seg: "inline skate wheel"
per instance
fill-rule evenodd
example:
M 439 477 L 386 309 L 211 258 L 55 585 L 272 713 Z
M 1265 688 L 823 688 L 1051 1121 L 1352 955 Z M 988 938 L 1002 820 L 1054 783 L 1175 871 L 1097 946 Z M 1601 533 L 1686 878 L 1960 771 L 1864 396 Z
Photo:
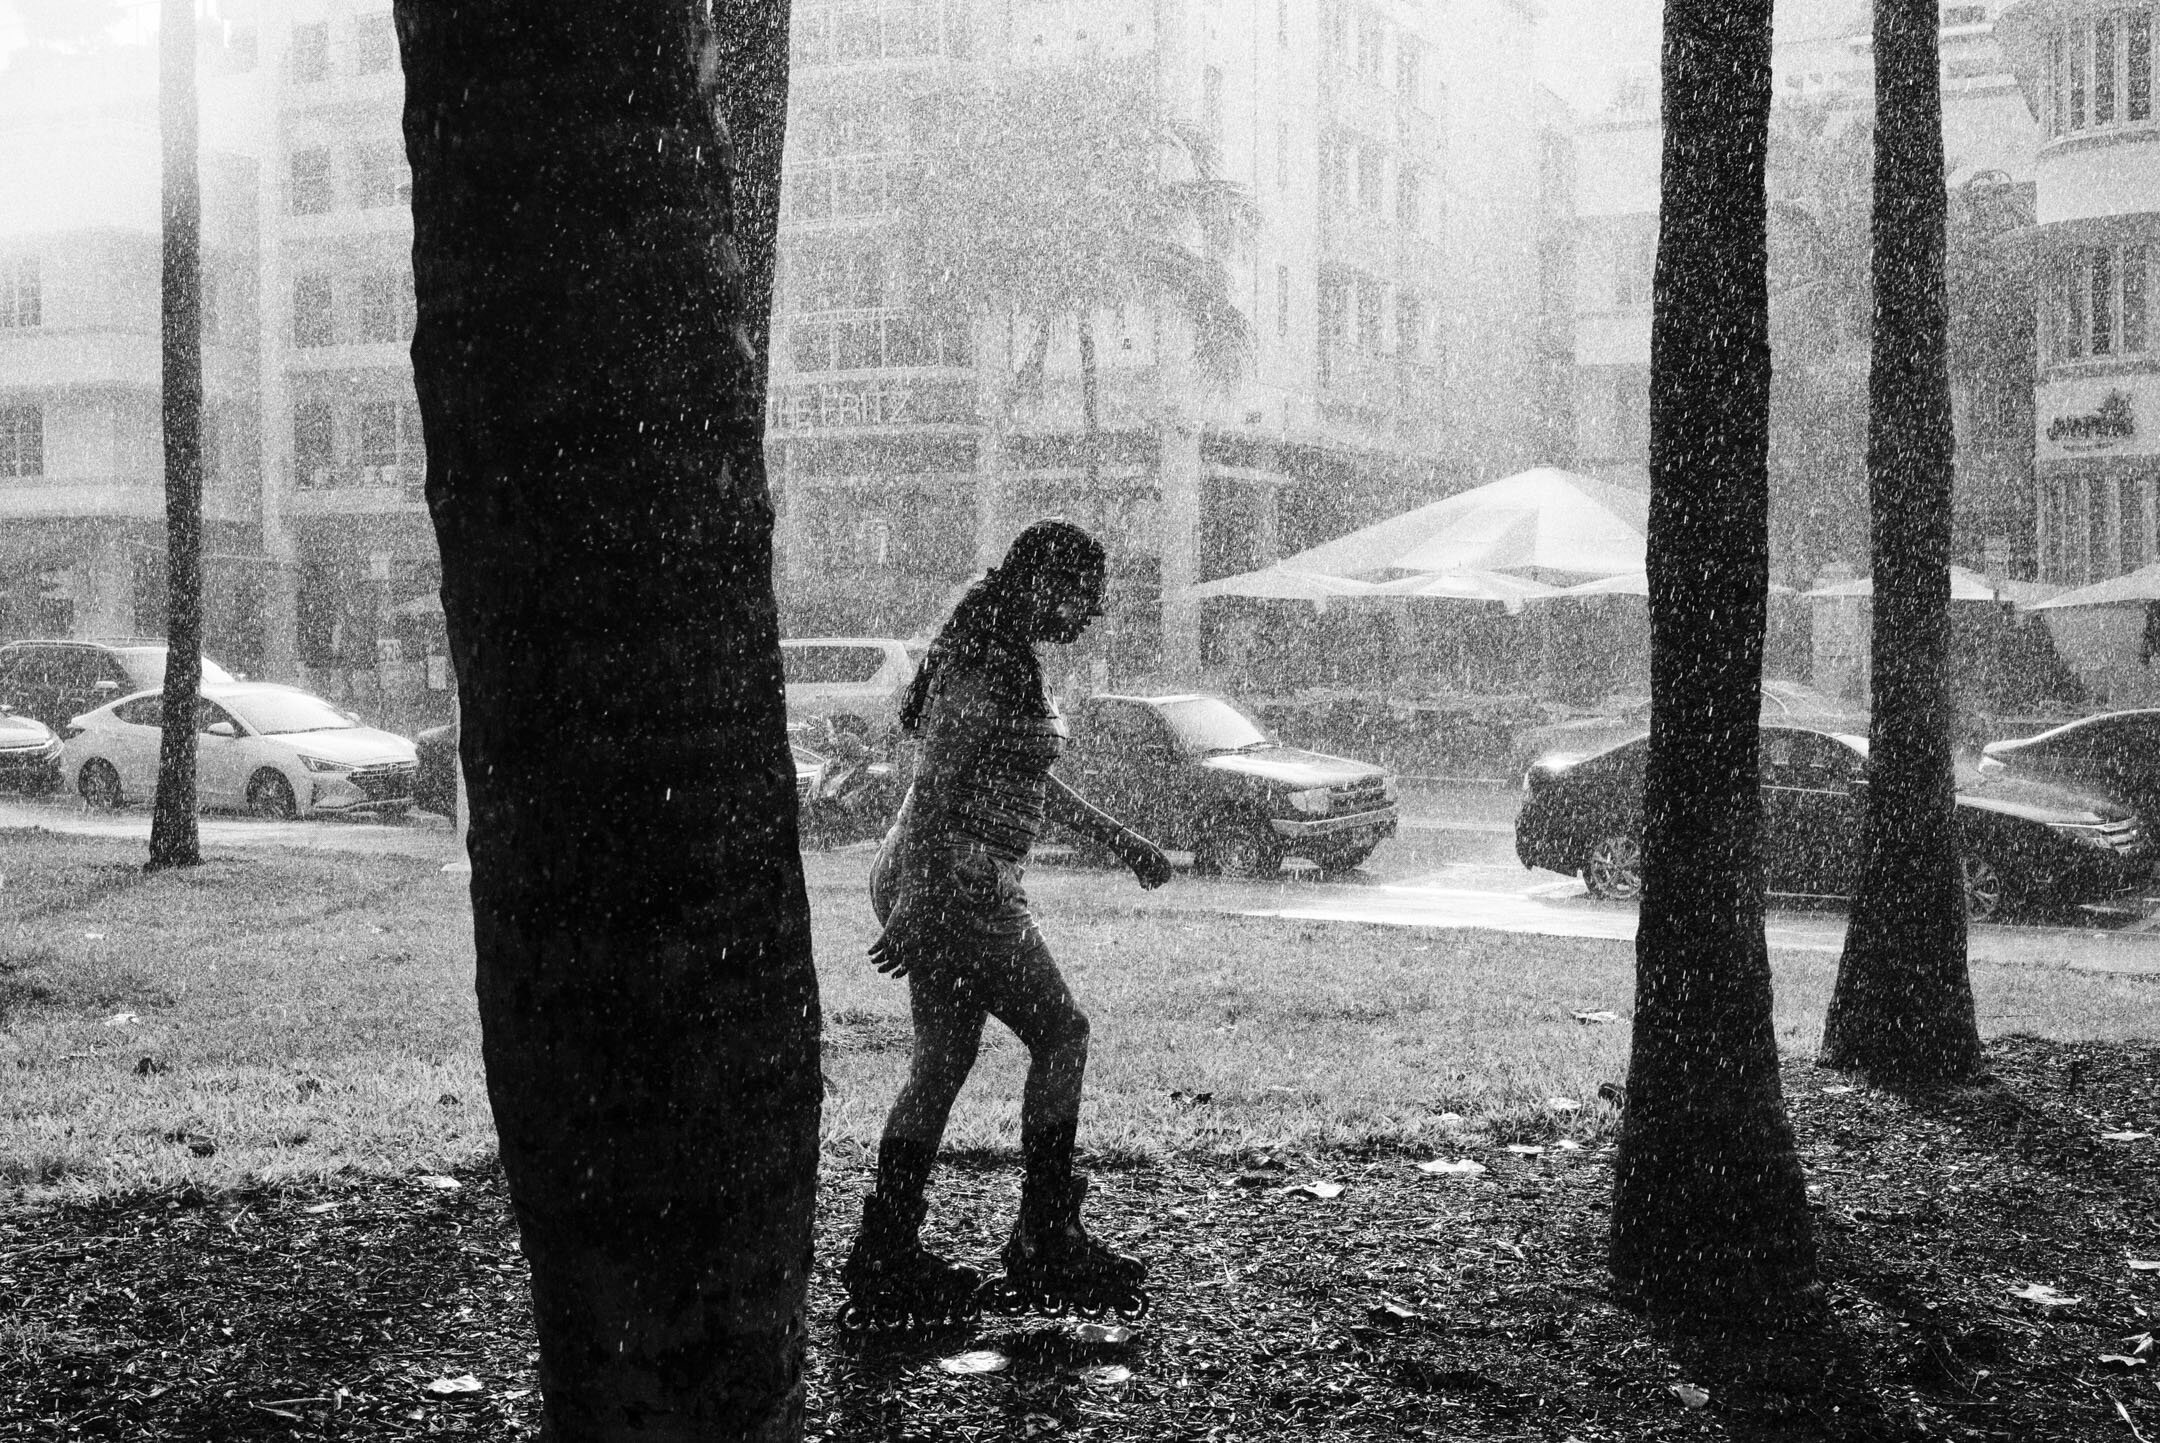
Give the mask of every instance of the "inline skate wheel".
M 1135 1323 L 1147 1316 L 1151 1303 L 1151 1297 L 1145 1290 L 1139 1290 L 1119 1296 L 1110 1304 L 1110 1309 L 1121 1323 Z
M 854 1333 L 868 1331 L 873 1325 L 873 1316 L 869 1310 L 851 1301 L 842 1305 L 835 1315 L 836 1326 L 843 1332 Z

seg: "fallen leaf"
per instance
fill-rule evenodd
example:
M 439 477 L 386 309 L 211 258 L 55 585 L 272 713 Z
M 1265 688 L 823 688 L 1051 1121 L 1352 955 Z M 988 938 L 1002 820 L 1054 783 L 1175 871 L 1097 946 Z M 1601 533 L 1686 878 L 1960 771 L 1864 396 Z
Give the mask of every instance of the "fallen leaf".
M 2078 1297 L 2065 1295 L 2048 1285 L 2034 1283 L 2013 1291 L 2013 1295 L 2048 1307 L 2072 1305 L 2082 1300 Z
M 87 940 L 104 940 L 105 933 L 94 931 L 85 931 L 82 936 Z
M 1582 1143 L 1569 1139 L 1556 1140 L 1555 1147 L 1561 1150 L 1572 1151 L 1582 1150 Z
M 1710 1396 L 1707 1391 L 1695 1385 L 1687 1383 L 1669 1384 L 1669 1390 L 1686 1407 L 1692 1410 L 1698 1410 L 1707 1406 Z
M 515 1389 L 506 1392 L 500 1396 L 507 1400 L 513 1400 L 529 1396 L 532 1389 Z
M 1114 1345 L 1126 1343 L 1136 1334 L 1131 1326 L 1088 1322 L 1077 1325 L 1074 1331 L 1078 1340 L 1083 1342 Z
M 2154 1134 L 2147 1131 L 2125 1130 L 2100 1134 L 2102 1140 L 2117 1142 L 2128 1142 L 2153 1138 Z
M 1618 1014 L 1609 1010 L 1595 1010 L 1593 1011 L 1575 1011 L 1570 1014 L 1578 1023 L 1585 1025 L 1606 1025 L 1618 1022 Z
M 1541 1155 L 1545 1150 L 1542 1146 L 1525 1144 L 1508 1144 L 1505 1149 L 1510 1153 L 1527 1156 L 1534 1156 Z
M 1546 1099 L 1546 1105 L 1550 1110 L 1564 1112 L 1578 1110 L 1582 1107 L 1580 1101 L 1562 1096 L 1553 1096 Z
M 1820 1089 L 1822 1095 L 1831 1096 L 1848 1094 L 1858 1090 L 1852 1085 L 1838 1084 L 1826 1086 Z
M 1367 1322 L 1375 1327 L 1388 1328 L 1417 1319 L 1419 1315 L 1413 1310 L 1391 1298 L 1373 1306 L 1367 1310 Z
M 2142 1272 L 2149 1272 L 2160 1271 L 2160 1261 L 2136 1259 L 2127 1259 L 2127 1266 L 2131 1271 Z
M 2148 1360 L 2131 1355 L 2107 1353 L 2098 1355 L 2096 1361 L 2102 1364 L 2128 1369 L 2148 1366 Z
M 425 1386 L 427 1391 L 440 1395 L 452 1395 L 484 1391 L 484 1385 L 475 1375 L 469 1373 L 450 1377 L 442 1377 L 431 1380 Z
M 1009 1366 L 1009 1358 L 1000 1352 L 985 1349 L 966 1352 L 940 1359 L 939 1366 L 945 1372 L 958 1375 L 990 1374 L 1002 1371 Z
M 130 1025 L 139 1021 L 138 1015 L 132 1012 L 120 1012 L 103 1019 L 102 1026 L 113 1027 Z
M 457 1179 L 443 1175 L 419 1175 L 413 1180 L 421 1186 L 443 1191 L 458 1190 L 463 1186 Z
M 1450 1161 L 1436 1159 L 1418 1164 L 1419 1169 L 1424 1172 L 1437 1175 L 1476 1176 L 1487 1172 L 1486 1165 L 1471 1159 L 1462 1159 Z
M 1435 1121 L 1442 1126 L 1453 1126 L 1461 1124 L 1464 1120 L 1461 1114 L 1451 1111 L 1445 1111 L 1435 1116 Z
M 1345 1186 L 1336 1182 L 1324 1180 L 1316 1180 L 1288 1187 L 1283 1191 L 1302 1193 L 1324 1200 L 1330 1200 L 1341 1195 Z
M 329 1213 L 338 1208 L 341 1204 L 335 1201 L 329 1201 L 308 1205 L 301 1210 L 305 1213 L 318 1215 Z
M 1084 1383 L 1091 1386 L 1105 1387 L 1119 1385 L 1129 1381 L 1133 1376 L 1131 1368 L 1118 1364 L 1103 1364 L 1081 1369 L 1077 1377 Z
M 2115 1346 L 2120 1353 L 2142 1360 L 2150 1361 L 2154 1358 L 2156 1350 L 2156 1341 L 2151 1332 L 2122 1337 Z

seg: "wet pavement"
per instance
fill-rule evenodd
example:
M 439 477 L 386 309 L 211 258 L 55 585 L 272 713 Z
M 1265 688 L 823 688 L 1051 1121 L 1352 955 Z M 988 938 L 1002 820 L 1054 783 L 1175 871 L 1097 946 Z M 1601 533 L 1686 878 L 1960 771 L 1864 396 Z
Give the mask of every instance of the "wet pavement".
M 1512 821 L 1518 793 L 1504 787 L 1467 787 L 1405 795 L 1402 830 L 1354 874 L 1323 880 L 1314 870 L 1292 868 L 1268 882 L 1182 875 L 1152 894 L 1118 888 L 1119 900 L 1142 908 L 1428 929 L 1473 929 L 1558 937 L 1633 940 L 1638 919 L 1633 905 L 1590 898 L 1579 880 L 1522 868 L 1513 857 Z M 2124 973 L 2160 974 L 2160 896 L 2063 924 L 1974 925 L 1968 952 L 1973 959 Z M 239 816 L 204 815 L 199 823 L 205 844 L 405 854 L 463 870 L 463 852 L 449 820 L 418 812 L 396 821 L 361 818 L 267 822 Z M 73 797 L 36 801 L 0 797 L 0 830 L 28 828 L 147 841 L 151 826 L 147 807 L 94 813 Z M 1846 920 L 1842 908 L 1772 906 L 1766 928 L 1772 949 L 1836 954 L 1842 949 Z M 1057 848 L 1045 848 L 1028 884 L 1047 912 L 1103 899 L 1105 870 L 1075 864 Z M 866 879 L 874 843 L 805 854 L 813 874 Z

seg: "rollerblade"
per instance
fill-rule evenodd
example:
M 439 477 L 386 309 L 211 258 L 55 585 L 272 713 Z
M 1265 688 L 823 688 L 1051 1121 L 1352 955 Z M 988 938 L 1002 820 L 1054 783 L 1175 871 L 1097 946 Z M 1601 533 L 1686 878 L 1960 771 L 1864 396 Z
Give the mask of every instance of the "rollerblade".
M 974 1314 L 982 1277 L 975 1268 L 947 1262 L 920 1244 L 919 1229 L 927 1207 L 922 1197 L 898 1201 L 875 1193 L 865 1200 L 863 1226 L 840 1272 L 848 1297 L 835 1318 L 843 1332 L 941 1326 L 967 1322 Z
M 1123 1321 L 1136 1321 L 1147 1313 L 1150 1299 L 1145 1287 L 1147 1267 L 1142 1260 L 1115 1252 L 1089 1237 L 1079 1219 L 1080 1207 L 1087 1190 L 1087 1179 L 1072 1175 L 1056 1186 L 1052 1196 L 1024 1199 L 1021 1216 L 1001 1254 L 1004 1274 L 983 1286 L 983 1307 L 1002 1313 L 1034 1312 L 1054 1317 L 1070 1311 L 1084 1318 L 1098 1318 L 1110 1312 Z

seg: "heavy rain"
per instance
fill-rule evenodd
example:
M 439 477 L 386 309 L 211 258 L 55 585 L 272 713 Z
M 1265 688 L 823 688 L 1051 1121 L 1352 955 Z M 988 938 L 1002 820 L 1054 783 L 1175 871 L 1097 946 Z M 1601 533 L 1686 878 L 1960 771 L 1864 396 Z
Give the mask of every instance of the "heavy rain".
M 1060 1439 L 2160 1439 L 2160 389 L 2154 0 L 394 0 L 0 0 L 0 1439 Z

